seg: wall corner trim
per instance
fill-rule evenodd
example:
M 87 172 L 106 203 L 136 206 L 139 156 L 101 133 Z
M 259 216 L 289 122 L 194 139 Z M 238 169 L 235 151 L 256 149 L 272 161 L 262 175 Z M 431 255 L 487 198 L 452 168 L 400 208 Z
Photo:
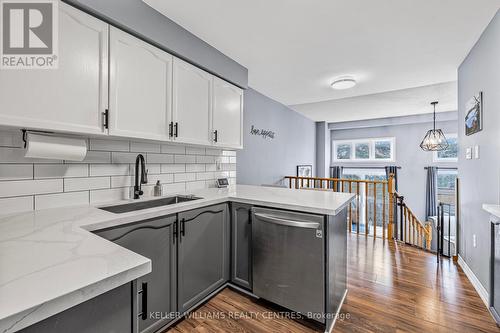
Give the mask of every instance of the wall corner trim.
M 473 286 L 481 298 L 488 309 L 489 309 L 490 305 L 489 304 L 489 293 L 485 287 L 484 287 L 476 276 L 470 268 L 466 263 L 464 259 L 459 255 L 458 256 L 458 263 Z

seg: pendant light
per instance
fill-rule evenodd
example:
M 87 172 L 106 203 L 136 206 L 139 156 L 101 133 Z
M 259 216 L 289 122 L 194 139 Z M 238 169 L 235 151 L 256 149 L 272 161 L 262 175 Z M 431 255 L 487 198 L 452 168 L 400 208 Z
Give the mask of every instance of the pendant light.
M 432 130 L 428 130 L 424 138 L 420 144 L 421 149 L 425 151 L 440 151 L 445 149 L 448 147 L 448 143 L 446 137 L 441 129 L 436 129 L 436 105 L 439 103 L 436 101 L 431 103 L 434 108 L 434 118 L 433 123 L 434 125 Z

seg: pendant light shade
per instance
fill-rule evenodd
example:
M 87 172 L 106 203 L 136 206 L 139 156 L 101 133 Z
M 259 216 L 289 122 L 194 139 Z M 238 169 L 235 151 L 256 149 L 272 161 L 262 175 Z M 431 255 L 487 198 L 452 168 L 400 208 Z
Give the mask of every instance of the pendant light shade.
M 429 130 L 420 144 L 421 149 L 425 151 L 440 151 L 448 148 L 448 143 L 446 137 L 441 129 L 436 129 L 436 105 L 439 102 L 432 102 L 434 109 L 434 124 L 433 129 Z

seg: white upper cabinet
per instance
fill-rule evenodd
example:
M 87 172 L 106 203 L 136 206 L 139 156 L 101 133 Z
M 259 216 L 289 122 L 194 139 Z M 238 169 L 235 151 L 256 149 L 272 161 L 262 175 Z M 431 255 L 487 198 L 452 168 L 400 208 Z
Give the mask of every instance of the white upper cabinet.
M 202 70 L 179 59 L 175 58 L 173 72 L 173 111 L 174 133 L 174 140 L 179 142 L 191 144 L 210 145 L 212 141 L 210 132 L 212 100 L 212 76 Z
M 63 3 L 59 3 L 59 25 L 58 30 L 59 50 L 59 64 L 57 69 L 0 70 L 0 124 L 7 126 L 68 132 L 95 134 L 105 134 L 103 123 L 103 113 L 107 107 L 108 87 L 108 24 Z
M 171 120 L 172 86 L 172 67 L 173 57 L 167 53 L 118 29 L 110 27 L 110 97 L 109 120 L 109 134 L 115 136 L 129 137 L 156 140 L 169 140 L 169 124 Z
M 243 90 L 218 78 L 214 77 L 213 80 L 213 121 L 212 128 L 214 135 L 214 144 L 220 146 L 231 148 L 242 148 L 243 144 L 243 134 L 242 130 L 243 122 Z

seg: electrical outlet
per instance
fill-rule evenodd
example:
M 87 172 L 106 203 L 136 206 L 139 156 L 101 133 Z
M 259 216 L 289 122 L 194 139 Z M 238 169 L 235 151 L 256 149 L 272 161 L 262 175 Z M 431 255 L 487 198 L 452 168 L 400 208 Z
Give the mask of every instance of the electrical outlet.
M 472 149 L 471 147 L 467 147 L 466 150 L 465 158 L 468 159 L 472 159 Z
M 476 248 L 477 246 L 477 239 L 476 234 L 473 234 L 473 247 Z
M 221 161 L 222 160 L 218 159 L 216 161 L 216 171 L 220 171 L 222 170 Z
M 474 148 L 474 157 L 475 159 L 479 159 L 479 145 L 475 145 Z

